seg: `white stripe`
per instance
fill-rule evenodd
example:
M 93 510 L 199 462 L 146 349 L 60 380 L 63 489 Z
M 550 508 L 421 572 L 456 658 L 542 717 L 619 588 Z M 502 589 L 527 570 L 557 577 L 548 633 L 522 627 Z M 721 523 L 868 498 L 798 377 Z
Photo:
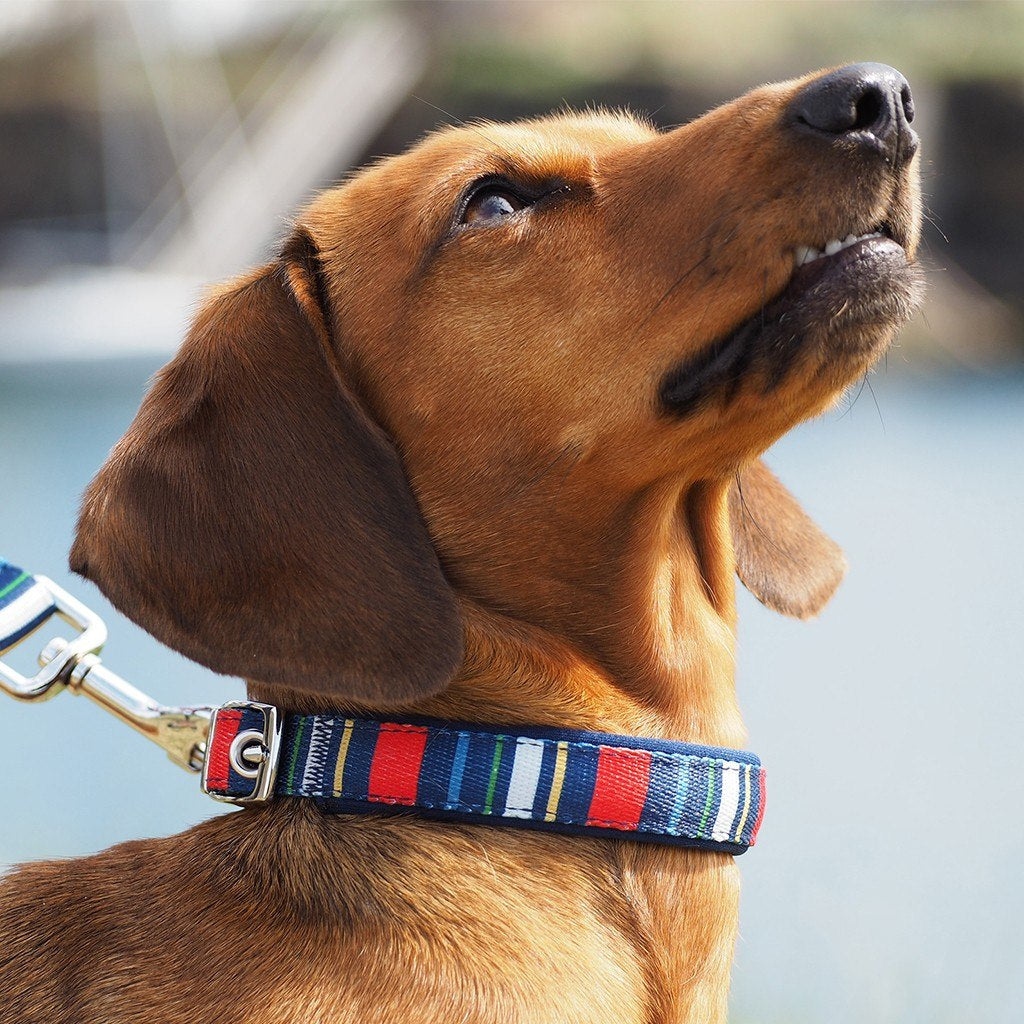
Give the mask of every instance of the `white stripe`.
M 732 826 L 739 806 L 740 778 L 741 765 L 737 762 L 727 761 L 722 763 L 722 790 L 721 801 L 711 834 L 712 839 L 716 841 L 731 841 Z
M 43 585 L 36 583 L 0 611 L 0 650 L 3 650 L 3 643 L 6 639 L 19 631 L 39 615 L 51 607 L 53 603 L 50 593 Z
M 321 716 L 317 716 L 314 720 L 309 749 L 301 783 L 303 790 L 316 790 L 319 794 L 324 788 L 323 770 L 332 729 L 333 719 Z
M 516 744 L 516 750 L 503 817 L 530 818 L 534 815 L 532 810 L 540 775 L 544 745 L 543 741 L 525 737 L 518 737 Z

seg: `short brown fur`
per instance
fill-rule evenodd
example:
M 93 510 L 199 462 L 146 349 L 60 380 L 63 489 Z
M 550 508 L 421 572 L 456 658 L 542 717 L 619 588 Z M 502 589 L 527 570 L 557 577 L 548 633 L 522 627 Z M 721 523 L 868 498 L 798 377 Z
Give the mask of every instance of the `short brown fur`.
M 879 356 L 911 300 L 816 336 L 770 393 L 755 371 L 729 394 L 676 418 L 658 406 L 658 381 L 738 326 L 787 285 L 795 246 L 889 222 L 912 257 L 919 223 L 915 173 L 818 152 L 785 131 L 779 112 L 808 78 L 755 91 L 666 135 L 628 117 L 603 113 L 447 129 L 313 201 L 277 262 L 213 294 L 86 497 L 71 563 L 155 636 L 214 669 L 247 677 L 251 693 L 288 709 L 403 710 L 464 720 L 578 727 L 733 746 L 745 742 L 734 689 L 734 571 L 769 606 L 802 617 L 818 612 L 842 577 L 842 557 L 757 457 L 793 424 L 824 409 Z M 287 800 L 216 818 L 177 837 L 128 843 L 87 859 L 22 866 L 0 884 L 0 1022 L 57 1024 L 399 1021 L 702 1024 L 724 1021 L 739 899 L 737 865 L 724 854 L 389 817 L 332 817 Z M 550 198 L 498 227 L 458 228 L 458 199 L 471 180 L 508 170 Z

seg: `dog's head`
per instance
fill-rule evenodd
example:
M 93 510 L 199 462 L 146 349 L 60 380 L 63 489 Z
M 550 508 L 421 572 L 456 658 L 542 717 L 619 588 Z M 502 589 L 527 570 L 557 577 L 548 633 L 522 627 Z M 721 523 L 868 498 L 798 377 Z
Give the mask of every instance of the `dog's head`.
M 160 373 L 136 420 L 86 494 L 71 567 L 97 582 L 115 604 L 166 643 L 218 671 L 340 698 L 396 705 L 443 688 L 459 667 L 463 644 L 456 591 L 523 618 L 541 620 L 550 594 L 530 576 L 597 572 L 586 540 L 594 522 L 612 537 L 616 522 L 647 492 L 735 480 L 731 527 L 740 577 L 768 605 L 802 617 L 820 608 L 842 576 L 842 557 L 756 457 L 793 424 L 822 410 L 871 366 L 919 300 L 915 262 L 919 217 L 909 92 L 891 69 L 862 65 L 760 89 L 665 134 L 627 116 L 599 113 L 448 129 L 317 198 L 305 212 L 276 262 L 217 291 L 205 304 L 178 356 Z

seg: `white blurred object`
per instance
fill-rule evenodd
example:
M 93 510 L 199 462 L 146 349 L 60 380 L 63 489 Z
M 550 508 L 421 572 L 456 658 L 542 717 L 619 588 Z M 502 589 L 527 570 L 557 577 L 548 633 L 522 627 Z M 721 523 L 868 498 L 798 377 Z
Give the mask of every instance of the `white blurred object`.
M 338 22 L 338 7 L 302 8 L 308 16 L 291 21 L 282 41 L 237 97 L 229 90 L 218 49 L 228 28 L 235 32 L 251 26 L 251 4 L 231 4 L 232 16 L 205 32 L 201 15 L 211 4 L 127 5 L 82 5 L 104 19 L 105 32 L 98 32 L 96 60 L 107 163 L 114 167 L 118 151 L 137 143 L 120 127 L 116 91 L 104 81 L 102 69 L 116 68 L 123 42 L 136 54 L 175 167 L 171 184 L 155 195 L 148 212 L 124 232 L 110 234 L 111 267 L 62 266 L 43 278 L 0 285 L 0 366 L 119 358 L 166 357 L 178 346 L 203 284 L 238 274 L 267 258 L 301 204 L 356 162 L 369 142 L 408 96 L 426 66 L 425 47 L 411 22 L 387 10 L 372 8 Z M 199 137 L 184 130 L 176 103 L 174 68 L 165 62 L 169 36 L 176 38 L 186 23 L 191 47 L 210 51 L 199 87 L 210 105 L 211 117 Z M 263 23 L 289 5 L 269 4 L 259 15 Z
M 172 207 L 163 220 L 182 224 L 152 262 L 154 268 L 166 271 L 197 270 L 210 279 L 239 272 L 280 235 L 285 216 L 295 211 L 315 190 L 331 182 L 339 168 L 351 167 L 372 137 L 405 100 L 424 69 L 425 55 L 414 28 L 400 18 L 387 15 L 354 23 L 349 32 L 328 34 L 326 45 L 315 31 L 243 120 L 235 106 L 226 111 L 236 115 L 225 136 L 214 136 L 214 147 L 200 146 L 193 158 L 178 162 L 184 190 L 180 203 L 187 207 L 186 215 Z M 146 51 L 145 34 L 139 31 L 140 49 Z
M 73 360 L 111 359 L 152 355 L 164 357 L 176 348 L 183 335 L 192 310 L 201 293 L 202 281 L 195 277 L 143 272 L 122 268 L 70 271 L 39 284 L 0 287 L 0 366 Z

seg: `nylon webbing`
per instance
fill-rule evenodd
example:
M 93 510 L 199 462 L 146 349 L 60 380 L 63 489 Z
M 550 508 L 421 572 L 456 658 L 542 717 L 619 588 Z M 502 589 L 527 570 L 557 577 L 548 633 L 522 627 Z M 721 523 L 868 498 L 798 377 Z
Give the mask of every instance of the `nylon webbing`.
M 57 610 L 50 592 L 35 580 L 31 574 L 5 561 L 0 558 L 0 654 L 12 647 L 38 627 Z
M 315 799 L 329 813 L 359 813 L 406 810 L 428 817 L 652 841 L 741 853 L 755 842 L 764 807 L 764 772 L 757 757 L 749 752 L 580 731 L 462 725 L 425 720 L 375 720 L 334 715 L 289 715 L 285 718 L 275 795 Z M 244 795 L 253 783 L 235 772 L 227 755 L 233 737 L 243 730 L 263 728 L 258 712 L 236 709 L 215 715 L 211 741 L 211 789 L 225 795 Z

